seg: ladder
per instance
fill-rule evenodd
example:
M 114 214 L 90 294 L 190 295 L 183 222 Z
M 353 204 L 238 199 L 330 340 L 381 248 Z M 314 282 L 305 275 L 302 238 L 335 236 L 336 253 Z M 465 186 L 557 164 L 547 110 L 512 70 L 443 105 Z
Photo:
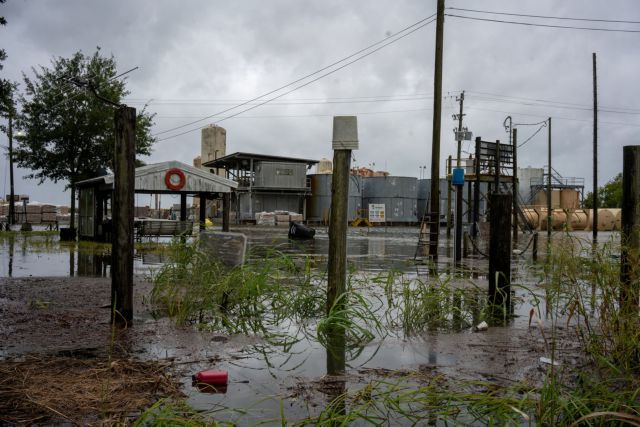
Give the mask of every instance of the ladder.
M 429 251 L 430 237 L 432 230 L 438 230 L 439 222 L 439 217 L 434 222 L 432 213 L 430 211 L 430 199 L 427 199 L 426 207 L 421 220 L 419 232 L 419 237 L 414 256 L 414 260 L 429 255 Z

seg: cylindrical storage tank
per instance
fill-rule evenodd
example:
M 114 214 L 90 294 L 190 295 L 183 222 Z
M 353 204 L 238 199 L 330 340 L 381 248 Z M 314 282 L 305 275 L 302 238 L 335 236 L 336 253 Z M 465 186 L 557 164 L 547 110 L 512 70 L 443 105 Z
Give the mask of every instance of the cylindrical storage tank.
M 417 202 L 417 178 L 413 177 L 403 177 L 388 176 L 384 177 L 363 177 L 363 208 L 367 209 L 370 204 L 385 204 L 385 215 L 387 222 L 400 223 L 414 223 L 418 221 Z
M 332 174 L 316 174 L 309 175 L 311 183 L 311 191 L 312 193 L 307 205 L 307 219 L 310 221 L 328 223 L 330 215 L 331 201 L 331 196 Z M 349 184 L 348 207 L 348 221 L 352 221 L 358 217 L 365 217 L 366 213 L 362 212 L 362 177 L 354 175 L 350 175 Z
M 554 209 L 552 212 L 552 226 L 554 230 L 562 230 L 566 228 L 567 224 L 567 215 L 565 211 L 561 209 Z
M 424 215 L 427 206 L 429 202 L 429 198 L 431 187 L 431 179 L 421 179 L 417 181 L 417 218 L 420 222 Z
M 614 230 L 620 231 L 621 229 L 621 209 L 617 208 L 611 208 L 610 210 L 614 216 L 615 219 Z
M 417 181 L 417 220 L 421 222 L 427 206 L 430 205 L 431 183 L 431 179 L 421 179 Z M 444 178 L 439 179 L 440 203 L 440 215 L 446 219 L 448 190 L 448 180 Z M 452 190 L 452 211 L 453 209 L 453 205 L 455 201 L 455 192 Z M 466 201 L 466 190 L 464 193 L 464 198 Z M 465 183 L 465 190 L 467 187 L 468 183 Z
M 538 192 L 535 198 L 535 205 L 538 206 L 547 207 L 547 194 L 546 189 Z M 560 190 L 552 190 L 551 195 L 551 205 L 552 209 L 556 209 L 561 207 L 561 203 Z
M 598 209 L 598 231 L 611 231 L 614 229 L 616 220 L 615 215 L 610 209 Z M 590 223 L 592 220 L 590 217 Z
M 526 219 L 528 225 L 531 229 L 536 230 L 537 230 L 540 224 L 540 217 L 538 213 L 535 209 L 528 208 L 524 208 L 523 213 Z
M 573 210 L 579 208 L 579 191 L 572 189 L 561 189 L 560 192 L 560 207 L 563 209 L 569 209 Z
M 584 210 L 571 210 L 567 212 L 567 223 L 570 230 L 583 230 L 587 229 L 588 225 L 588 213 Z

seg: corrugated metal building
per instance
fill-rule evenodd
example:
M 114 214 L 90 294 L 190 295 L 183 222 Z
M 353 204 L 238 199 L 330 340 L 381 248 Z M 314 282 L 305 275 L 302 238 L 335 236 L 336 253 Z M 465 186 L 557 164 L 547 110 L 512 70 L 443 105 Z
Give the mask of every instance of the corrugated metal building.
M 308 169 L 319 162 L 315 160 L 249 153 L 238 152 L 207 162 L 203 162 L 203 167 L 212 169 L 221 168 L 225 169 L 228 177 L 238 183 L 232 206 L 237 221 L 255 221 L 255 214 L 259 212 L 272 212 L 278 210 L 298 213 L 306 215 L 306 199 L 311 193 L 311 188 L 306 175 Z

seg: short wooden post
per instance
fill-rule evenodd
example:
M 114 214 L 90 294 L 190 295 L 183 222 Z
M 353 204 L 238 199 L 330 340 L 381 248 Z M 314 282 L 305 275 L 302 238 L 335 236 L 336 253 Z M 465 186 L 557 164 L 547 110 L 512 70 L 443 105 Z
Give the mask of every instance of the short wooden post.
M 114 185 L 113 208 L 112 272 L 111 298 L 112 304 L 111 322 L 121 326 L 125 326 L 131 323 L 133 316 L 133 265 L 134 243 L 133 223 L 134 215 L 135 159 L 135 143 L 136 109 L 122 105 L 115 113 Z
M 535 262 L 537 262 L 538 256 L 538 233 L 536 232 L 535 231 L 533 235 L 532 252 L 532 260 Z
M 491 208 L 490 211 L 490 241 L 489 264 L 489 303 L 495 306 L 510 306 L 510 279 L 511 257 L 511 219 L 512 197 L 510 194 L 498 193 L 493 193 L 490 197 Z
M 622 314 L 637 319 L 640 295 L 640 201 L 640 146 L 623 146 L 623 167 L 621 227 L 621 280 L 620 305 Z
M 230 193 L 223 193 L 223 216 L 222 231 L 227 232 L 229 232 L 230 220 L 230 205 L 231 207 L 230 198 Z

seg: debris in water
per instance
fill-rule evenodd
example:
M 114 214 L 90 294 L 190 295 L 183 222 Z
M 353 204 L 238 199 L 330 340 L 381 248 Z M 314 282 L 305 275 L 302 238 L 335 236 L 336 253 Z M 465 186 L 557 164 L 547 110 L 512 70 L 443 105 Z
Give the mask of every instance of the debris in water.
M 560 362 L 556 360 L 552 360 L 551 358 L 544 357 L 540 357 L 540 359 L 539 359 L 541 363 L 556 366 L 561 366 L 561 364 Z
M 483 321 L 476 326 L 475 326 L 473 330 L 476 332 L 484 331 L 488 330 L 488 323 L 487 325 L 486 321 Z
M 226 386 L 228 381 L 228 372 L 221 370 L 204 370 L 206 371 L 201 371 L 192 376 L 194 382 L 220 386 Z

